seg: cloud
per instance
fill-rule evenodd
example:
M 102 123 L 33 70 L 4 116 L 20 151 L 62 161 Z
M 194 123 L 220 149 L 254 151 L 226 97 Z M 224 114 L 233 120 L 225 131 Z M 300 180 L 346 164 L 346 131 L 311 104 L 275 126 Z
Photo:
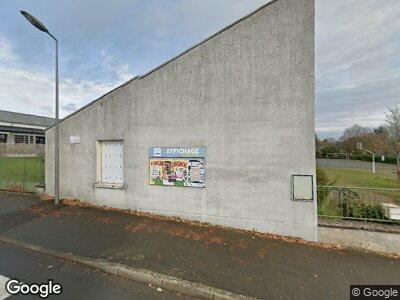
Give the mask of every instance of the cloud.
M 101 51 L 102 61 L 103 68 L 109 78 L 119 78 L 120 81 L 126 81 L 132 78 L 132 74 L 130 70 L 131 68 L 129 64 L 120 62 L 113 56 L 109 54 L 105 51 Z
M 138 74 L 143 74 L 230 23 L 266 2 L 262 0 L 245 1 L 241 0 L 205 0 L 200 2 L 196 0 L 172 0 L 167 2 L 163 0 L 142 1 L 134 0 L 121 0 L 117 2 L 90 0 L 85 1 L 73 0 L 56 3 L 54 1 L 40 0 L 28 3 L 21 0 L 9 2 L 1 2 L 0 18 L 5 21 L 0 23 L 0 32 L 8 33 L 9 40 L 1 39 L 0 44 L 2 56 L 7 57 L 7 63 L 0 61 L 0 88 L 3 92 L 0 96 L 1 105 L 3 109 L 40 114 L 53 115 L 54 109 L 54 44 L 46 35 L 34 30 L 18 13 L 18 8 L 23 7 L 41 19 L 60 40 L 60 90 L 61 116 L 67 114 L 74 108 L 78 108 L 93 100 L 134 76 L 133 69 Z
M 384 113 L 387 108 L 400 102 L 400 65 L 399 61 L 400 45 L 400 2 L 396 0 L 379 1 L 375 0 L 339 0 L 335 1 L 317 0 L 316 15 L 316 118 L 317 131 L 322 135 L 333 136 L 339 136 L 342 130 L 356 123 L 371 127 L 377 126 L 384 120 Z
M 60 52 L 61 98 L 63 105 L 74 104 L 78 108 L 118 85 L 135 74 L 143 74 L 201 40 L 267 2 L 266 0 L 168 0 L 121 0 L 117 1 L 73 0 L 60 2 L 48 0 L 27 1 L 23 0 L 1 1 L 0 14 L 0 34 L 0 88 L 2 92 L 0 99 L 3 108 L 43 114 L 52 113 L 54 94 L 53 65 L 54 45 L 46 35 L 36 31 L 19 16 L 18 9 L 23 7 L 37 16 L 60 38 Z M 383 121 L 385 109 L 400 102 L 400 0 L 316 0 L 316 125 L 318 133 L 323 136 L 340 136 L 343 129 L 355 123 L 370 127 L 378 126 Z M 62 109 L 65 115 L 69 110 Z
M 24 65 L 20 58 L 12 52 L 12 46 L 10 42 L 4 38 L 0 40 L 0 53 L 4 53 L 7 55 L 2 55 L 0 61 L 0 75 L 1 109 L 41 115 L 54 116 L 54 104 L 55 95 L 54 86 L 54 74 L 35 69 L 29 66 Z M 102 83 L 88 80 L 75 80 L 71 78 L 60 77 L 60 105 L 61 109 L 60 114 L 62 117 L 68 114 L 112 89 L 127 80 L 130 75 L 129 69 L 129 65 L 120 62 L 111 56 L 104 53 L 104 60 L 99 68 L 112 75 Z
M 73 112 L 77 110 L 78 109 L 76 104 L 74 103 L 66 103 L 68 104 L 64 104 L 63 103 L 62 108 L 64 111 L 72 113 Z
M 8 39 L 0 33 L 0 62 L 4 63 L 9 63 L 15 60 L 16 58 L 13 53 L 11 45 Z

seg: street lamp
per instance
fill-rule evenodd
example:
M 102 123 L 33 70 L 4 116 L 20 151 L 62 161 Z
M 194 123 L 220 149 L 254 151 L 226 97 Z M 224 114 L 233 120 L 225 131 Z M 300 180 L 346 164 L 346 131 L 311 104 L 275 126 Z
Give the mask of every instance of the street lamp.
M 363 144 L 360 142 L 358 143 L 357 144 L 357 148 L 360 150 L 366 151 L 367 152 L 371 154 L 372 154 L 372 171 L 374 175 L 376 173 L 375 162 L 375 153 L 367 149 L 363 148 Z
M 55 99 L 56 109 L 55 116 L 56 114 L 55 127 L 55 204 L 59 204 L 59 89 L 58 66 L 58 41 L 40 21 L 36 18 L 30 14 L 26 12 L 21 10 L 21 14 L 35 27 L 41 31 L 47 33 L 55 42 L 55 49 L 56 53 L 55 58 L 55 78 L 56 76 L 55 91 L 56 97 Z

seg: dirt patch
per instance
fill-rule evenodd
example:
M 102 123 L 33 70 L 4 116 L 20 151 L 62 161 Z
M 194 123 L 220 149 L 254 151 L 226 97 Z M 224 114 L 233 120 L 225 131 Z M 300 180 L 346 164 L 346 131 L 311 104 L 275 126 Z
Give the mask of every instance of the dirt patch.
M 72 207 L 96 207 L 96 206 L 74 199 L 62 199 L 61 201 L 60 199 L 60 204 L 61 204 Z
M 9 189 L 10 191 L 15 192 L 20 192 L 20 193 L 24 192 L 24 190 L 23 185 L 15 183 L 12 183 Z
M 238 257 L 236 257 L 236 256 L 232 258 L 232 261 L 235 263 L 243 266 L 246 265 L 242 259 Z
M 197 230 L 194 228 L 183 226 L 178 226 L 175 224 L 173 224 L 162 222 L 157 223 L 152 220 L 144 220 L 134 223 L 130 223 L 125 226 L 125 230 L 132 232 L 141 232 L 152 233 L 156 232 L 166 234 L 177 237 L 183 238 L 189 240 L 202 242 L 206 244 L 214 244 L 227 245 L 228 239 L 211 231 Z
M 125 226 L 125 230 L 132 232 L 145 232 L 149 233 L 153 232 L 152 228 L 147 228 L 145 222 L 140 222 L 136 224 L 128 224 Z
M 62 205 L 77 207 L 92 208 L 140 217 L 145 219 L 135 223 L 133 222 L 125 226 L 125 230 L 132 232 L 145 232 L 149 233 L 158 232 L 196 241 L 201 241 L 207 244 L 215 244 L 226 245 L 229 241 L 234 248 L 244 250 L 248 249 L 251 243 L 250 239 L 257 240 L 275 240 L 287 243 L 291 243 L 338 251 L 343 253 L 344 248 L 337 245 L 329 244 L 323 244 L 316 242 L 307 241 L 297 237 L 290 237 L 267 233 L 262 233 L 252 230 L 244 230 L 221 226 L 203 222 L 184 219 L 176 217 L 157 215 L 152 214 L 129 209 L 122 209 L 96 205 L 91 204 L 72 199 L 65 199 L 61 201 Z M 242 234 L 242 238 L 228 239 L 225 235 L 231 233 Z
M 262 248 L 257 251 L 257 255 L 262 258 L 265 258 L 267 256 L 268 250 L 267 248 Z
M 89 219 L 94 220 L 94 221 L 102 224 L 107 225 L 113 224 L 117 222 L 117 217 L 113 216 L 106 215 L 100 211 L 94 212 L 93 214 L 93 211 L 83 210 L 76 207 L 77 208 L 73 207 L 69 209 L 62 209 L 51 212 L 51 214 L 50 215 L 57 218 L 61 218 L 67 216 L 80 216 Z
M 38 197 L 40 198 L 39 199 L 42 201 L 46 201 L 51 202 L 49 201 L 54 201 L 54 197 L 53 197 L 46 195 L 42 195 Z
M 64 209 L 61 209 L 53 211 L 49 214 L 52 216 L 58 218 L 65 216 L 69 216 L 80 215 L 81 213 L 79 212 L 66 210 Z
M 99 222 L 105 225 L 114 224 L 116 221 L 112 218 L 107 217 L 103 216 L 96 216 L 95 218 L 97 222 Z
M 22 211 L 28 212 L 33 214 L 39 217 L 43 217 L 51 213 L 51 210 L 47 207 L 40 205 L 32 205 L 34 206 L 27 207 L 22 209 Z
M 235 246 L 239 249 L 243 250 L 247 250 L 249 246 L 249 245 L 248 241 L 241 239 L 239 239 L 235 244 Z

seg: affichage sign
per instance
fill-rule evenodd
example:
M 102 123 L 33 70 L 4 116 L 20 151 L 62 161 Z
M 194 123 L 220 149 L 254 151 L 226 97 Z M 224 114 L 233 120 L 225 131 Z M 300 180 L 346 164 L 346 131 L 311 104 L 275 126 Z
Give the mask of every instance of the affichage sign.
M 174 147 L 154 147 L 149 149 L 150 167 L 150 185 L 168 186 L 191 187 L 205 187 L 205 158 L 206 148 Z
M 195 158 L 196 157 L 200 157 L 205 158 L 206 148 L 202 147 L 198 148 L 184 147 L 154 147 L 149 149 L 149 157 L 167 157 L 172 158 L 191 157 Z

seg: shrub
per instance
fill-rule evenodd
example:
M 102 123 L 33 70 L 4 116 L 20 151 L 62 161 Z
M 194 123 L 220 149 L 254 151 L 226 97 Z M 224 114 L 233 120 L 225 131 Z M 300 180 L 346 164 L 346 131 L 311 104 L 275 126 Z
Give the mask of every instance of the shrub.
M 329 185 L 328 177 L 326 173 L 321 167 L 317 166 L 316 169 L 316 176 L 317 186 L 324 186 Z
M 372 203 L 360 202 L 352 200 L 346 200 L 341 203 L 342 212 L 344 217 L 348 217 L 366 219 L 384 219 L 384 213 L 382 208 L 379 203 Z
M 375 202 L 367 202 L 361 200 L 358 193 L 349 189 L 345 188 L 341 188 L 339 192 L 341 198 L 339 202 L 339 207 L 342 213 L 343 218 L 344 217 L 358 218 L 365 219 L 383 219 L 385 218 L 383 209 L 379 203 Z

